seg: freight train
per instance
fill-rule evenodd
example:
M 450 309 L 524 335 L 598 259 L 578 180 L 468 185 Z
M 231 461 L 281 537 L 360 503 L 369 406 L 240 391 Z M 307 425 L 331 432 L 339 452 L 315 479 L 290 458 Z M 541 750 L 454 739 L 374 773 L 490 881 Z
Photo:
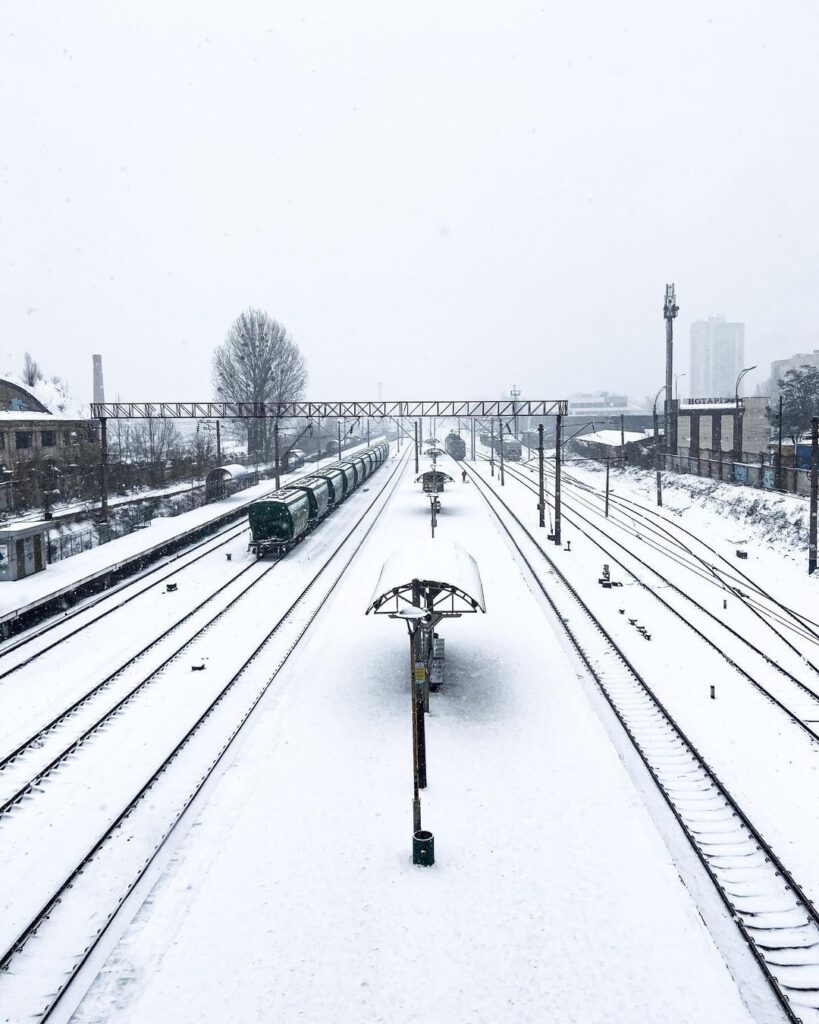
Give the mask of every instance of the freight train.
M 445 439 L 445 445 L 447 453 L 455 460 L 463 460 L 466 456 L 466 446 L 465 442 L 460 435 L 454 432 L 450 432 Z
M 283 487 L 268 497 L 251 503 L 248 514 L 251 537 L 249 549 L 258 556 L 270 554 L 281 556 L 313 529 L 384 462 L 389 453 L 389 444 L 381 442 L 325 469 L 306 477 L 302 477 Z

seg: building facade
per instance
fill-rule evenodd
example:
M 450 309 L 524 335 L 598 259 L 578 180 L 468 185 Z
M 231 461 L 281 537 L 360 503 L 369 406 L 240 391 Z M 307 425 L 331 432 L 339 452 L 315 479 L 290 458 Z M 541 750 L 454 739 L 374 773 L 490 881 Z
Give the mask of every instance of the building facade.
M 819 368 L 819 348 L 809 353 L 798 353 L 788 358 L 772 361 L 771 366 L 770 392 L 772 396 L 779 396 L 779 390 L 778 381 L 784 378 L 786 373 L 790 370 L 797 370 L 806 365 Z
M 695 321 L 690 327 L 689 394 L 691 398 L 705 398 L 732 397 L 735 392 L 736 381 L 744 363 L 744 324 L 739 322 L 728 322 L 723 316 L 711 316 L 706 320 Z

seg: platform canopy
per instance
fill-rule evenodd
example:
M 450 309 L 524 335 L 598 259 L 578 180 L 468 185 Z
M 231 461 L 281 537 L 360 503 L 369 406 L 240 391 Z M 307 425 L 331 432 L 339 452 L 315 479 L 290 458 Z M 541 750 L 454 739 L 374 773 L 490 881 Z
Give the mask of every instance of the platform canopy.
M 429 470 L 419 475 L 415 480 L 416 483 L 420 482 L 424 482 L 429 479 L 434 479 L 439 482 L 443 481 L 451 483 L 455 481 L 450 476 L 439 470 Z
M 384 564 L 366 612 L 394 615 L 403 607 L 414 604 L 414 596 L 419 599 L 422 606 L 445 617 L 452 617 L 486 610 L 482 584 L 477 564 L 471 555 L 454 542 L 427 538 L 397 550 Z

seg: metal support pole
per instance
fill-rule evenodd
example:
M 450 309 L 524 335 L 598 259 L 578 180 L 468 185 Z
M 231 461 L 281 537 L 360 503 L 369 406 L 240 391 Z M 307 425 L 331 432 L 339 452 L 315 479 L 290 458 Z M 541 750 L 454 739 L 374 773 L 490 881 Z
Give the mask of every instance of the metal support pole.
M 676 454 L 676 431 L 672 422 L 673 378 L 673 319 L 677 316 L 678 308 L 676 301 L 674 283 L 666 285 L 666 289 L 663 315 L 666 322 L 666 367 L 665 410 L 665 431 L 664 446 L 667 454 Z
M 107 521 L 108 513 L 108 459 L 107 436 L 107 422 L 106 418 L 100 418 L 100 480 L 101 502 L 101 521 Z
M 475 445 L 476 424 L 474 418 L 470 420 L 471 428 L 471 460 L 474 464 L 476 458 Z
M 218 419 L 216 422 L 216 437 L 217 459 L 217 465 L 221 465 L 221 435 L 220 422 Z
M 624 428 L 624 416 L 622 413 L 620 417 L 621 421 L 620 427 L 621 439 L 621 453 L 625 461 L 626 453 L 625 447 Z
M 416 420 L 414 424 L 415 448 L 415 473 L 418 474 L 419 472 L 419 432 L 418 421 Z
M 783 416 L 783 397 L 780 393 L 779 400 L 778 435 L 778 447 L 776 477 L 776 488 L 781 491 L 783 488 L 783 481 L 784 477 L 782 463 Z
M 278 490 L 280 486 L 280 471 L 279 448 L 279 435 L 278 420 L 274 420 L 274 455 L 275 461 L 274 465 L 275 471 L 275 481 L 276 489 Z
M 504 471 L 504 448 L 503 427 L 503 423 L 502 419 L 499 419 L 499 438 L 500 460 L 500 478 L 501 486 L 505 486 Z
M 367 444 L 369 447 L 370 443 L 370 420 L 371 419 L 367 418 Z
M 654 417 L 655 462 L 656 472 L 656 484 L 657 506 L 662 508 L 662 494 L 661 463 L 662 455 L 660 450 L 658 426 L 658 416 L 655 402 Z
M 538 448 L 539 470 L 539 502 L 538 506 L 539 512 L 539 527 L 545 527 L 545 500 L 544 477 L 544 457 L 543 434 L 543 427 L 542 423 L 538 425 Z
M 819 417 L 813 417 L 812 424 L 811 469 L 810 496 L 809 531 L 809 575 L 817 569 L 817 509 L 819 493 Z
M 555 463 L 555 496 L 554 501 L 555 517 L 554 534 L 555 544 L 561 546 L 561 468 L 562 460 L 561 456 L 562 438 L 562 415 L 558 413 L 556 416 L 556 440 Z
M 490 459 L 490 464 L 491 474 L 494 478 L 494 455 L 495 451 L 494 446 L 494 419 L 491 419 L 490 422 L 491 446 Z
M 418 722 L 416 709 L 415 688 L 415 632 L 410 632 L 410 665 L 411 669 L 410 682 L 412 738 L 413 772 L 413 833 L 421 830 L 421 812 L 419 790 L 418 732 Z
M 610 455 L 607 454 L 606 463 L 606 475 L 605 498 L 605 517 L 609 518 L 609 491 L 610 469 Z

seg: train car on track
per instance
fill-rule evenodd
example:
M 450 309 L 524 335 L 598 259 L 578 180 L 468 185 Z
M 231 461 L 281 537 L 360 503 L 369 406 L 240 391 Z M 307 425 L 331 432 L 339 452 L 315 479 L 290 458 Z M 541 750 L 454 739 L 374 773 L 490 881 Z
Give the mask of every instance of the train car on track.
M 258 555 L 269 554 L 281 554 L 299 540 L 307 530 L 310 522 L 310 503 L 306 492 L 293 490 L 276 492 L 268 498 L 253 502 L 250 506 L 248 515 L 252 538 L 249 549 Z
M 251 467 L 246 467 L 239 464 L 232 464 L 212 469 L 207 473 L 205 481 L 205 500 L 209 503 L 223 498 L 253 485 L 258 482 L 258 473 Z
M 463 460 L 466 456 L 466 446 L 465 442 L 461 436 L 454 432 L 450 432 L 445 439 L 445 445 L 447 453 L 455 460 Z
M 503 443 L 503 455 L 505 461 L 516 462 L 521 461 L 522 451 L 522 447 L 520 442 L 516 440 L 505 440 Z
M 285 454 L 284 461 L 284 470 L 287 472 L 300 468 L 305 465 L 305 453 L 298 449 L 291 449 Z
M 309 476 L 292 481 L 270 496 L 251 503 L 248 514 L 251 537 L 249 549 L 258 556 L 270 554 L 281 556 L 313 529 L 333 511 L 335 507 L 385 461 L 389 453 L 389 446 L 382 442 L 349 459 Z

